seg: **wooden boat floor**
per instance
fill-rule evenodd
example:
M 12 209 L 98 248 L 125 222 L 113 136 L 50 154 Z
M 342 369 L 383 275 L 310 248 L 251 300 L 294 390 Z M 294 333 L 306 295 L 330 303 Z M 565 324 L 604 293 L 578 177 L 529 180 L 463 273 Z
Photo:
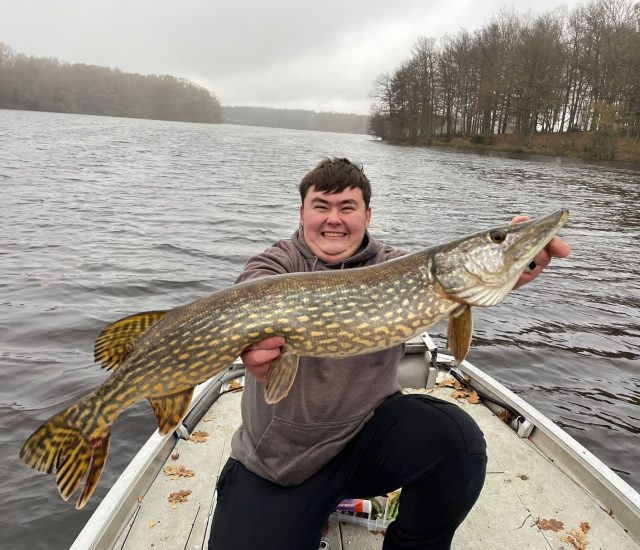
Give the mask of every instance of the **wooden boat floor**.
M 573 550 L 580 547 L 560 538 L 567 538 L 569 529 L 580 533 L 581 523 L 588 523 L 588 550 L 605 549 L 627 550 L 640 547 L 592 498 L 537 450 L 528 440 L 520 438 L 486 407 L 453 400 L 450 388 L 437 388 L 427 393 L 456 403 L 472 415 L 485 434 L 489 450 L 489 457 L 486 481 L 478 502 L 456 533 L 452 548 L 460 550 L 510 549 Z M 167 460 L 167 466 L 182 466 L 194 472 L 193 476 L 174 479 L 160 472 L 142 501 L 136 514 L 114 547 L 118 549 L 183 549 L 198 550 L 207 547 L 209 525 L 215 505 L 214 489 L 218 475 L 228 456 L 231 437 L 240 422 L 240 391 L 222 395 L 195 429 L 208 432 L 207 441 L 202 443 L 179 440 L 173 452 L 179 458 Z M 381 548 L 383 535 L 370 532 L 364 527 L 348 523 L 332 523 L 324 538 L 331 550 L 353 549 L 364 550 Z M 543 519 L 561 521 L 563 526 L 558 532 L 540 529 L 535 522 Z M 185 500 L 172 507 L 168 499 L 169 495 L 184 490 L 192 491 Z

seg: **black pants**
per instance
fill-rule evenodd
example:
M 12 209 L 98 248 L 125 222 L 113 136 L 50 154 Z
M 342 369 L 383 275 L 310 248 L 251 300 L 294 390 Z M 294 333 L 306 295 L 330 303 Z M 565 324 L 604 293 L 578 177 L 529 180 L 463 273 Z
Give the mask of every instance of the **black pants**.
M 317 550 L 325 522 L 340 500 L 347 498 L 363 498 L 384 494 L 402 486 L 398 518 L 387 529 L 383 549 L 448 549 L 456 529 L 469 512 L 479 495 L 484 482 L 486 466 L 486 446 L 482 433 L 471 417 L 455 405 L 427 396 L 396 394 L 385 401 L 362 430 L 334 459 L 300 485 L 289 487 L 280 486 L 255 475 L 234 459 L 230 459 L 222 470 L 217 488 L 218 493 L 209 546 L 212 550 Z

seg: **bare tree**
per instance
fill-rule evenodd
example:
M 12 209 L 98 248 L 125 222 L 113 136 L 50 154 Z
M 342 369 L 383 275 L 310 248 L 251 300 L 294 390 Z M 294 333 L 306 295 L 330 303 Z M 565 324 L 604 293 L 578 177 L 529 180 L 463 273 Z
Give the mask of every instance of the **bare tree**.
M 640 2 L 631 0 L 596 0 L 570 11 L 559 9 L 525 20 L 514 12 L 502 10 L 495 19 L 472 34 L 463 30 L 453 37 L 446 36 L 439 41 L 431 38 L 419 38 L 411 50 L 411 56 L 392 73 L 381 75 L 374 85 L 372 110 L 378 135 L 384 134 L 390 138 L 427 141 L 436 135 L 448 138 L 459 135 L 483 142 L 495 134 L 515 132 L 525 144 L 535 132 L 595 131 L 615 133 L 640 137 Z

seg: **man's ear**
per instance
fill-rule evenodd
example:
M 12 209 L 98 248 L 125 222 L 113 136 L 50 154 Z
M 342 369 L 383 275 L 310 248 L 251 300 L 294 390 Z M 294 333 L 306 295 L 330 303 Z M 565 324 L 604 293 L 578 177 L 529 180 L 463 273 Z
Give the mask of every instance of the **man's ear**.
M 303 220 L 304 206 L 302 205 L 301 204 L 299 213 L 300 217 L 300 226 L 303 226 Z

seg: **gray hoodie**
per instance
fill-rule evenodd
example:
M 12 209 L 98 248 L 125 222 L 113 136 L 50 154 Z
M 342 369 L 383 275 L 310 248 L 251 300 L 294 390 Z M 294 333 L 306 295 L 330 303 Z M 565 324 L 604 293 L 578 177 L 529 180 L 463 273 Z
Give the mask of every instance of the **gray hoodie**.
M 273 482 L 287 486 L 299 484 L 313 474 L 336 455 L 360 430 L 376 409 L 386 398 L 400 389 L 396 379 L 398 364 L 403 352 L 402 345 L 378 352 L 340 359 L 301 358 L 296 379 L 287 397 L 275 405 L 267 405 L 263 395 L 264 387 L 253 376 L 247 375 L 242 400 L 242 424 L 232 438 L 231 455 L 251 471 Z M 290 240 L 279 241 L 262 253 L 250 258 L 236 282 L 283 273 L 304 272 L 351 268 L 378 264 L 404 254 L 366 235 L 361 249 L 349 259 L 336 264 L 326 264 L 312 253 L 300 232 L 296 231 Z

